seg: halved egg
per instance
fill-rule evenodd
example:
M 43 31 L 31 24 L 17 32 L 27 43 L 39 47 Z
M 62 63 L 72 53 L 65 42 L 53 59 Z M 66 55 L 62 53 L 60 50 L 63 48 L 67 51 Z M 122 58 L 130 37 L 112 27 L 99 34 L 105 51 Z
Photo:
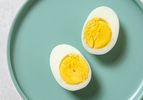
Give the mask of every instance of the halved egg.
M 119 32 L 119 20 L 117 14 L 110 8 L 105 6 L 101 6 L 93 10 L 89 15 L 84 24 L 82 31 L 81 38 L 83 46 L 88 52 L 92 54 L 101 55 L 106 53 L 110 51 L 114 46 L 117 40 Z
M 70 45 L 65 44 L 61 44 L 53 48 L 53 49 L 50 55 L 50 64 L 51 70 L 55 79 L 58 83 L 59 85 L 68 90 L 73 91 L 79 90 L 87 86 L 91 79 L 91 69 L 87 61 L 83 55 L 77 49 Z

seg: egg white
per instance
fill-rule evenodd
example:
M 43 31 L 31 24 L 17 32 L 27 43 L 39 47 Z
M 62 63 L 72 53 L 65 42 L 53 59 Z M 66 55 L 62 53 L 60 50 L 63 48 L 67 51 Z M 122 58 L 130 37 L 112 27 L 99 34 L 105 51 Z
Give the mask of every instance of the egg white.
M 119 33 L 119 19 L 116 13 L 110 8 L 105 6 L 103 6 L 95 8 L 93 11 L 92 10 L 85 22 L 83 27 L 82 32 L 81 39 L 83 46 L 89 53 L 99 55 L 105 54 L 111 50 L 113 48 L 117 41 Z M 112 32 L 112 36 L 110 41 L 105 47 L 96 49 L 97 48 L 90 48 L 85 42 L 83 38 L 84 36 L 84 29 L 87 22 L 89 20 L 95 16 L 101 18 L 102 18 L 108 22 L 109 26 L 110 27 Z
M 70 45 L 64 44 L 60 44 L 62 45 L 59 45 L 55 47 L 54 48 L 51 53 L 50 56 L 50 64 L 51 70 L 55 79 L 58 83 L 59 85 L 68 90 L 73 91 L 79 90 L 87 86 L 91 79 L 91 69 L 87 61 L 84 57 L 77 49 Z M 62 59 L 68 54 L 71 53 L 76 53 L 80 55 L 80 56 L 84 58 L 88 65 L 89 70 L 88 77 L 86 80 L 81 83 L 74 85 L 66 84 L 68 83 L 64 82 L 64 79 L 63 81 L 60 75 L 59 66 Z

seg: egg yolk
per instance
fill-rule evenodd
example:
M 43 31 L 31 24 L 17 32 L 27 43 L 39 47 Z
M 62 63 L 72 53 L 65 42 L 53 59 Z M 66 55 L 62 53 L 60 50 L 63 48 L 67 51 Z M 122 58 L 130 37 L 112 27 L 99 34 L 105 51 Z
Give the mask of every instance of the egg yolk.
M 84 40 L 89 47 L 92 48 L 102 48 L 106 46 L 109 42 L 111 39 L 112 33 L 107 21 L 101 18 L 95 17 L 91 18 L 93 19 L 88 20 L 86 24 L 85 23 L 84 32 L 84 36 L 83 34 Z
M 60 64 L 59 68 L 61 77 L 66 83 L 71 84 L 78 84 L 82 82 L 87 79 L 89 70 L 88 67 L 88 65 L 84 58 L 79 55 L 75 53 L 72 53 L 68 54 L 64 57 L 60 63 Z

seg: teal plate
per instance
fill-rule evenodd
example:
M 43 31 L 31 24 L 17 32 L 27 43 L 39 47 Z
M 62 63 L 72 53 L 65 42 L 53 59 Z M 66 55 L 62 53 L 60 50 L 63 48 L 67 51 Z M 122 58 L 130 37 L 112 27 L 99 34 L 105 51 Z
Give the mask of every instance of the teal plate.
M 143 13 L 133 0 L 59 0 L 61 1 L 53 0 L 28 0 L 24 5 L 16 17 L 11 29 L 8 42 L 7 53 L 10 72 L 14 83 L 17 89 L 21 95 L 25 100 L 86 100 L 123 100 L 132 99 L 136 100 L 140 98 L 143 91 L 143 42 Z M 79 91 L 72 92 L 65 90 L 58 85 L 53 76 L 50 69 L 49 60 L 49 56 L 52 49 L 57 45 L 63 43 L 69 44 L 80 50 L 89 62 L 92 69 L 92 79 L 89 85 L 85 88 Z M 113 8 L 118 15 L 120 20 L 120 32 L 118 40 L 115 46 L 108 54 L 100 56 L 90 55 L 83 47 L 80 40 L 82 27 L 89 13 L 95 8 L 102 5 L 108 6 Z

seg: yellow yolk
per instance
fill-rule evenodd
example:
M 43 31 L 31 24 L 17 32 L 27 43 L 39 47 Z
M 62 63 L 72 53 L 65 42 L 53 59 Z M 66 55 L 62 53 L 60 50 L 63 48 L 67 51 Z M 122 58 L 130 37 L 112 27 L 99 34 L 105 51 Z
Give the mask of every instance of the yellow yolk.
M 89 73 L 88 65 L 84 58 L 81 56 L 75 53 L 69 53 L 71 54 L 67 54 L 62 60 L 59 67 L 60 73 L 61 76 L 64 81 L 69 84 L 78 84 L 82 82 L 88 78 L 88 71 Z
M 104 47 L 110 42 L 112 34 L 111 30 L 108 24 L 109 23 L 105 21 L 107 20 L 101 19 L 103 18 L 94 17 L 88 21 L 87 22 L 85 25 L 84 30 L 84 40 L 89 47 L 92 48 L 102 48 Z

